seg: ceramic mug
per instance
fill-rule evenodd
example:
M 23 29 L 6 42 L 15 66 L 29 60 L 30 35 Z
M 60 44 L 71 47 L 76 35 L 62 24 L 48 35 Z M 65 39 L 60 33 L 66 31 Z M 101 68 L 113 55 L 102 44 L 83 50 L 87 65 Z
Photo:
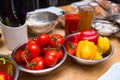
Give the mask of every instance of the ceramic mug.
M 12 50 L 18 45 L 21 43 L 26 42 L 28 41 L 28 37 L 27 28 L 27 24 L 26 23 L 18 27 L 13 27 L 7 26 L 0 22 L 0 26 L 2 27 L 2 30 L 5 41 L 8 48 L 8 49 Z

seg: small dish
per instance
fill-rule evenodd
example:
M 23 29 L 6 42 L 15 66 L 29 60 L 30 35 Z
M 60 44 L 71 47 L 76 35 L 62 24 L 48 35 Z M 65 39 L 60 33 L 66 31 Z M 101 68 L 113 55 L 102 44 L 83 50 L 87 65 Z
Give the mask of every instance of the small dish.
M 110 22 L 106 20 L 95 20 L 92 25 L 93 28 L 97 30 L 100 35 L 105 36 L 109 36 L 113 33 L 115 33 L 119 31 L 120 30 L 118 26 L 113 24 L 113 23 Z

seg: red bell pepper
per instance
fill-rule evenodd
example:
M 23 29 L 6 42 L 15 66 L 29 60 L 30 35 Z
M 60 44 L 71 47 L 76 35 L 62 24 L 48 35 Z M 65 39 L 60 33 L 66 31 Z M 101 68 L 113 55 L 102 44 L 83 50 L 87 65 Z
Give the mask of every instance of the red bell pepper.
M 4 72 L 0 72 L 0 80 L 14 80 L 14 78 L 10 75 Z
M 79 40 L 86 40 L 94 42 L 96 45 L 98 41 L 98 34 L 96 30 L 90 29 L 91 30 L 86 30 L 81 32 L 79 36 Z
M 75 55 L 76 54 L 77 46 L 78 43 L 73 41 L 72 43 L 71 41 L 67 48 L 67 50 L 70 54 Z

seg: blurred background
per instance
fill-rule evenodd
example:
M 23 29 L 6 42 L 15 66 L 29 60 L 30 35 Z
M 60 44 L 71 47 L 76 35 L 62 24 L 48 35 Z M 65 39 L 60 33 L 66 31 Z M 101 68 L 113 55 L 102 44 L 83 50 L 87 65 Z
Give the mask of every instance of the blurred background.
M 6 18 L 7 16 L 9 20 L 9 21 L 14 23 L 13 26 L 17 26 L 17 24 L 21 23 L 19 24 L 24 24 L 25 20 L 25 19 L 27 12 L 32 11 L 36 9 L 45 8 L 51 6 L 58 6 L 56 7 L 61 6 L 73 3 L 74 2 L 81 1 L 79 0 L 0 0 L 0 15 L 3 20 L 3 22 Z M 17 17 L 17 19 L 13 17 L 15 17 L 15 16 L 14 15 L 18 16 Z
M 83 0 L 0 0 L 0 17 L 4 20 L 5 20 L 7 16 L 11 23 L 12 22 L 14 23 L 11 25 L 16 26 L 18 25 L 16 24 L 24 24 L 27 12 L 32 11 L 36 9 L 45 8 L 51 6 L 57 6 L 57 7 L 70 4 L 74 2 L 81 1 L 85 1 Z M 110 0 L 116 3 L 120 3 L 120 0 Z M 17 17 L 17 19 L 16 19 L 14 15 L 18 16 Z M 96 0 L 92 0 L 90 1 L 94 1 Z

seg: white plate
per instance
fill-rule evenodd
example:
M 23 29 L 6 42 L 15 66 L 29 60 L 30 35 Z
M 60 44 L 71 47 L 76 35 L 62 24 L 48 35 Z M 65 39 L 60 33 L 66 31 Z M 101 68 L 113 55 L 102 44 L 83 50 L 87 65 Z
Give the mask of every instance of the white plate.
M 120 62 L 118 62 L 114 64 L 108 69 L 108 71 L 103 74 L 100 78 L 97 79 L 100 80 L 120 80 Z
M 77 9 L 77 7 L 82 5 L 86 5 L 94 0 L 82 0 L 84 1 L 80 1 L 72 3 L 71 6 L 76 7 Z
M 62 15 L 63 15 L 64 11 L 61 9 L 57 7 L 53 6 L 46 8 L 38 9 L 34 10 L 37 12 L 38 10 L 38 12 L 42 11 L 46 11 L 51 12 L 59 16 Z

